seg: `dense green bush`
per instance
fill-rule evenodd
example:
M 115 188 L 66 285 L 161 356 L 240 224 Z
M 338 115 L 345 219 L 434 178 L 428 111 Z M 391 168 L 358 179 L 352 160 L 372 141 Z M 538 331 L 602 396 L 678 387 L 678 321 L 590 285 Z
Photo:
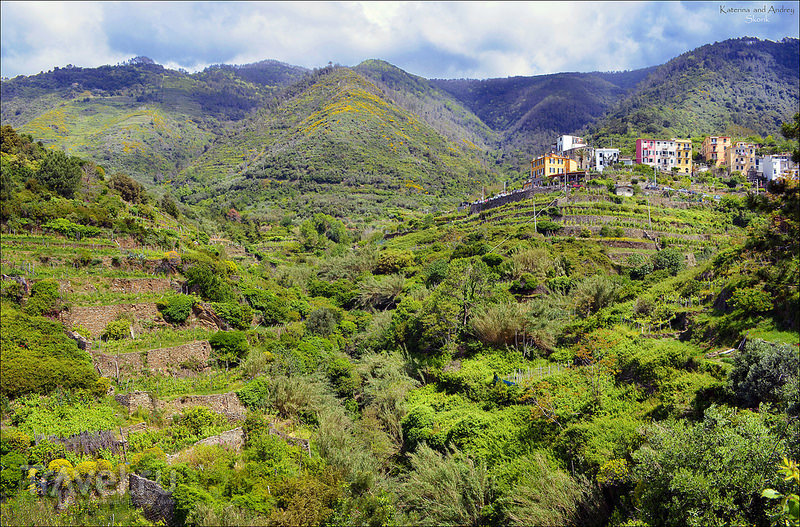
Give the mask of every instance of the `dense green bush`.
M 240 330 L 245 330 L 250 328 L 252 322 L 253 314 L 252 308 L 248 305 L 235 302 L 227 302 L 223 303 L 213 303 L 212 306 L 216 314 L 228 323 L 234 328 Z
M 182 295 L 173 295 L 162 301 L 157 302 L 156 305 L 163 317 L 165 321 L 175 324 L 182 324 L 190 315 L 193 307 L 197 301 L 194 296 Z
M 209 340 L 213 353 L 213 357 L 218 361 L 225 364 L 227 366 L 233 364 L 238 364 L 247 353 L 249 349 L 249 346 L 246 335 L 243 331 L 219 331 L 212 336 Z
M 80 185 L 81 171 L 80 167 L 82 163 L 79 158 L 66 155 L 62 150 L 48 150 L 45 155 L 40 168 L 35 176 L 38 181 L 47 188 L 66 198 L 71 198 Z
M 373 270 L 374 274 L 391 274 L 396 273 L 412 265 L 413 263 L 413 257 L 411 252 L 388 249 L 379 254 L 377 262 Z
M 742 353 L 738 354 L 734 360 L 734 367 L 730 374 L 729 380 L 730 386 L 740 403 L 754 409 L 762 402 L 776 403 L 796 415 L 800 407 L 800 395 L 798 391 L 798 371 L 800 371 L 800 361 L 797 350 L 789 346 L 756 339 L 747 342 Z
M 660 270 L 666 270 L 674 276 L 680 271 L 685 268 L 685 255 L 677 248 L 666 248 L 656 253 L 652 258 L 653 269 L 657 271 Z
M 251 288 L 243 291 L 243 294 L 254 310 L 260 314 L 263 323 L 268 325 L 279 324 L 289 321 L 289 303 L 276 295 L 273 291 Z
M 634 479 L 639 482 L 638 492 L 642 520 L 653 526 L 674 525 L 768 524 L 765 501 L 760 498 L 763 482 L 771 476 L 786 447 L 785 440 L 776 436 L 764 422 L 764 417 L 748 411 L 737 412 L 729 408 L 713 406 L 706 411 L 704 420 L 696 424 L 680 421 L 658 424 L 650 428 L 647 443 L 633 454 L 635 465 L 633 472 Z
M 31 288 L 31 295 L 24 304 L 24 311 L 29 315 L 56 316 L 64 307 L 60 295 L 58 282 L 47 280 L 35 282 Z
M 647 256 L 640 254 L 631 254 L 627 260 L 627 264 L 630 269 L 630 277 L 637 280 L 641 280 L 653 271 L 653 264 Z
M 352 281 L 342 278 L 332 282 L 311 278 L 308 283 L 309 295 L 327 298 L 331 299 L 337 306 L 345 308 L 352 307 L 354 301 L 358 295 L 358 291 L 355 285 Z
M 91 390 L 95 387 L 98 377 L 87 353 L 78 349 L 76 343 L 65 335 L 61 324 L 49 320 L 45 318 L 24 314 L 13 308 L 4 306 L 1 315 L 2 330 L 0 337 L 2 359 L 0 361 L 0 385 L 3 396 L 14 397 L 28 393 L 47 393 L 57 388 Z
M 101 336 L 102 340 L 120 340 L 128 338 L 131 338 L 131 325 L 130 320 L 122 319 L 109 322 L 103 331 Z
M 310 333 L 324 337 L 331 335 L 335 330 L 341 319 L 341 314 L 339 311 L 324 307 L 311 311 L 306 320 L 306 327 Z

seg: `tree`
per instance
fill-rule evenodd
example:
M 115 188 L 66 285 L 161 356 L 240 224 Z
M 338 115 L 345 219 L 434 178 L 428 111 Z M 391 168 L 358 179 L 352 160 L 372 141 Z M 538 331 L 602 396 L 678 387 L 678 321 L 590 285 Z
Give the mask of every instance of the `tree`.
M 111 178 L 111 185 L 113 189 L 117 190 L 125 201 L 136 204 L 145 203 L 147 199 L 143 186 L 125 174 L 119 173 L 114 173 Z
M 641 519 L 652 526 L 677 525 L 768 524 L 764 501 L 759 499 L 765 479 L 770 477 L 786 446 L 785 440 L 776 436 L 760 414 L 712 405 L 705 413 L 704 421 L 696 424 L 679 421 L 653 425 L 649 428 L 650 438 L 632 456 L 636 464 L 632 474 L 639 483 Z
M 82 173 L 81 170 L 81 160 L 77 158 L 68 156 L 62 150 L 52 150 L 47 152 L 40 168 L 36 175 L 36 179 L 47 188 L 66 198 L 72 198 L 79 185 Z
M 668 271 L 674 276 L 681 270 L 685 268 L 685 258 L 678 248 L 667 248 L 656 253 L 652 258 L 653 270 L 659 270 L 663 269 Z
M 782 406 L 789 405 L 789 411 L 796 414 L 800 404 L 798 400 L 798 371 L 800 367 L 800 360 L 796 351 L 791 346 L 754 339 L 746 343 L 742 354 L 737 355 L 729 379 L 730 386 L 739 401 L 747 407 L 755 408 L 762 402 L 778 403 Z
M 800 112 L 794 114 L 793 123 L 783 123 L 781 128 L 783 136 L 788 139 L 800 142 Z M 796 163 L 800 163 L 800 150 L 796 144 L 792 153 L 792 161 Z
M 212 348 L 214 357 L 221 363 L 225 364 L 226 368 L 232 364 L 238 364 L 248 351 L 248 342 L 244 331 L 219 331 L 208 340 Z

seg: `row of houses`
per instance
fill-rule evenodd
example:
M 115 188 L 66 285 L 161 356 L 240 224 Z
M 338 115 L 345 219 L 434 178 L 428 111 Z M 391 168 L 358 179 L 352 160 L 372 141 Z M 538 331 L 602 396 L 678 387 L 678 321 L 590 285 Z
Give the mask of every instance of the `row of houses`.
M 578 174 L 591 170 L 602 173 L 605 169 L 618 164 L 630 166 L 634 163 L 633 159 L 620 156 L 618 148 L 592 148 L 579 136 L 561 135 L 551 147 L 551 151 L 532 159 L 529 186 L 545 186 L 579 180 Z M 730 136 L 709 136 L 701 144 L 700 155 L 707 165 L 718 167 L 725 164 L 730 171 L 739 171 L 751 180 L 760 179 L 769 181 L 780 178 L 798 178 L 798 166 L 791 162 L 790 154 L 763 156 L 755 155 L 760 145 L 746 142 L 731 142 Z M 651 139 L 641 138 L 636 140 L 636 150 L 635 163 L 647 165 L 661 172 L 673 172 L 689 175 L 698 169 L 693 164 L 693 150 L 691 139 Z
M 737 171 L 745 175 L 750 179 L 761 179 L 769 181 L 781 178 L 792 179 L 798 179 L 798 165 L 791 161 L 791 154 L 786 153 L 758 156 L 757 152 L 761 145 L 744 141 L 732 142 L 730 136 L 710 136 L 705 139 L 701 146 L 700 153 L 706 163 L 718 167 L 724 164 L 731 171 Z

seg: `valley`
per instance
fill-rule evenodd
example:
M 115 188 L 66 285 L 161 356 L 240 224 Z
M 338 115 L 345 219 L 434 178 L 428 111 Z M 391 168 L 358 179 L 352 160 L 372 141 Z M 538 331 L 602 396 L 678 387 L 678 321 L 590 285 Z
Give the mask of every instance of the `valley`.
M 645 162 L 592 165 L 535 178 L 533 161 L 563 134 L 582 133 L 595 147 L 612 138 L 622 157 L 633 156 L 637 137 L 688 137 L 692 154 L 711 133 L 759 143 L 758 156 L 798 155 L 798 118 L 776 93 L 797 99 L 797 80 L 776 75 L 755 104 L 770 104 L 775 115 L 735 112 L 687 98 L 668 126 L 659 122 L 680 70 L 709 76 L 748 61 L 748 87 L 773 64 L 795 64 L 797 41 L 754 43 L 737 38 L 645 70 L 482 80 L 426 80 L 379 60 L 310 70 L 272 61 L 243 66 L 217 66 L 197 74 L 171 71 L 140 57 L 124 65 L 93 69 L 71 68 L 3 81 L 0 289 L 0 515 L 3 525 L 686 525 L 737 524 L 768 525 L 793 518 L 771 494 L 797 494 L 799 354 L 800 188 L 793 177 L 748 175 L 693 156 L 695 171 L 659 171 Z

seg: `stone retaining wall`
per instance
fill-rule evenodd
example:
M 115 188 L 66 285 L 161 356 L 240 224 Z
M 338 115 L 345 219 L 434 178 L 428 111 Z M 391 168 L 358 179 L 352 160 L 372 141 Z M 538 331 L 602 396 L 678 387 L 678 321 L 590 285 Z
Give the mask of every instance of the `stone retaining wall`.
M 92 353 L 94 365 L 100 376 L 105 377 L 119 379 L 119 378 L 135 376 L 140 374 L 144 368 L 143 352 L 134 352 L 115 355 L 109 355 L 101 353 Z
M 169 526 L 174 524 L 175 501 L 172 498 L 172 493 L 166 491 L 156 482 L 139 476 L 135 474 L 129 474 L 128 481 L 128 489 L 130 496 L 132 505 L 142 509 L 144 516 L 150 521 L 155 523 L 160 521 L 165 525 Z
M 127 304 L 121 304 L 106 306 L 73 306 L 69 312 L 62 314 L 62 321 L 67 328 L 71 328 L 78 324 L 82 325 L 91 332 L 93 338 L 97 338 L 101 335 L 108 323 L 114 321 L 121 313 L 128 313 L 132 315 L 135 321 L 134 326 L 143 321 L 153 321 L 160 316 L 155 303 Z
M 120 378 L 138 375 L 146 368 L 152 372 L 181 375 L 193 375 L 197 372 L 180 367 L 180 365 L 194 360 L 202 367 L 201 371 L 205 370 L 211 355 L 211 347 L 208 341 L 195 341 L 185 344 L 172 347 L 153 349 L 145 351 L 109 355 L 101 353 L 93 353 L 95 367 L 101 376 L 113 378 Z
M 141 391 L 136 391 L 128 394 L 118 394 L 114 396 L 114 399 L 123 406 L 127 408 L 130 413 L 140 407 L 147 410 L 152 410 L 156 408 L 156 405 L 149 393 Z
M 229 391 L 229 393 L 206 395 L 185 395 L 171 401 L 158 401 L 158 408 L 164 411 L 166 417 L 180 413 L 189 408 L 199 406 L 204 406 L 217 413 L 224 415 L 229 419 L 234 420 L 243 420 L 247 411 L 235 393 Z

